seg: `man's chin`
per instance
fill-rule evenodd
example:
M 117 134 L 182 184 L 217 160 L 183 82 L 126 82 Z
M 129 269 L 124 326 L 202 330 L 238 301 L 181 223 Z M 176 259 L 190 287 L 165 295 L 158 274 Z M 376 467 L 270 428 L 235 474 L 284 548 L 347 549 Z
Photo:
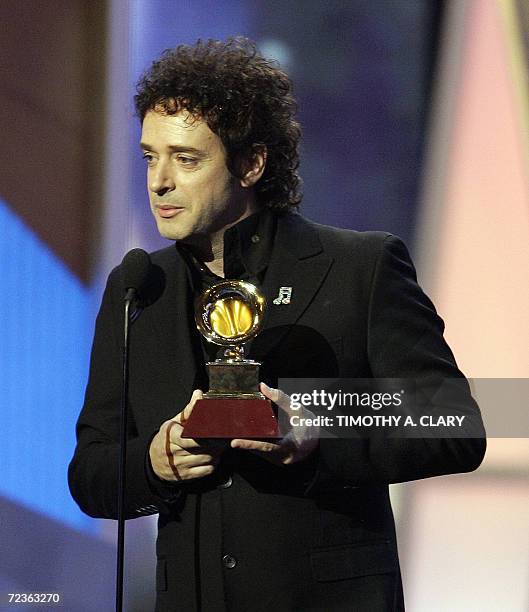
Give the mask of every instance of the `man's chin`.
M 171 240 L 183 240 L 188 237 L 189 232 L 185 228 L 181 226 L 173 226 L 170 224 L 157 222 L 157 228 L 159 232 L 162 237 Z

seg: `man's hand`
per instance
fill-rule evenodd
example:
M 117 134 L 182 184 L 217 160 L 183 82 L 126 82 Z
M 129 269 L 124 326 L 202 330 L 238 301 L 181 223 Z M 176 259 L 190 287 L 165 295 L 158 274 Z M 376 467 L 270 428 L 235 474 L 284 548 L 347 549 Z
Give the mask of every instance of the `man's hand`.
M 208 440 L 206 444 L 199 444 L 194 439 L 181 439 L 181 434 L 186 421 L 189 417 L 197 400 L 202 398 L 202 391 L 196 389 L 192 395 L 190 401 L 183 410 L 171 419 L 163 423 L 151 443 L 149 450 L 150 459 L 153 470 L 157 476 L 163 480 L 172 481 L 190 480 L 204 477 L 213 473 L 227 444 L 225 440 Z
M 250 450 L 277 465 L 289 465 L 300 461 L 306 458 L 317 448 L 319 441 L 319 428 L 298 425 L 292 427 L 288 434 L 277 443 L 242 439 L 232 439 L 231 448 Z M 301 413 L 292 410 L 289 396 L 280 390 L 271 388 L 261 382 L 260 390 L 267 398 L 271 400 L 290 417 L 295 414 L 304 417 L 315 416 L 306 409 Z

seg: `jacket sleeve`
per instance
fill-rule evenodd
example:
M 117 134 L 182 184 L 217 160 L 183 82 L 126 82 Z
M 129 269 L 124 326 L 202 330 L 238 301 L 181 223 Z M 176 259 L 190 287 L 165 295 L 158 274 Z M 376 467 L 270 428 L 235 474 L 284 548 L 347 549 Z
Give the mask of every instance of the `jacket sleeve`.
M 68 471 L 68 480 L 71 494 L 82 510 L 89 515 L 98 518 L 117 518 L 120 410 L 121 402 L 121 375 L 123 342 L 120 337 L 124 321 L 119 274 L 119 269 L 115 269 L 109 277 L 96 323 L 90 363 L 90 370 L 84 404 L 76 426 L 77 444 Z M 149 473 L 147 455 L 150 443 L 156 431 L 149 432 L 145 435 L 138 436 L 132 412 L 128 412 L 125 512 L 126 518 L 133 518 L 158 512 L 165 502 L 170 501 L 179 493 L 173 485 L 156 484 L 153 475 Z
M 468 383 L 457 366 L 452 353 L 443 337 L 444 325 L 431 302 L 418 285 L 415 271 L 407 250 L 401 240 L 388 234 L 383 241 L 373 271 L 368 309 L 367 353 L 373 378 L 396 378 L 412 380 L 415 385 L 418 411 L 428 415 L 450 414 L 465 415 L 466 435 L 438 438 L 434 434 L 426 438 L 393 437 L 377 435 L 361 439 L 321 439 L 316 476 L 310 488 L 332 482 L 347 483 L 352 486 L 374 483 L 388 484 L 447 474 L 472 471 L 480 465 L 486 449 L 485 433 L 478 406 L 472 398 Z

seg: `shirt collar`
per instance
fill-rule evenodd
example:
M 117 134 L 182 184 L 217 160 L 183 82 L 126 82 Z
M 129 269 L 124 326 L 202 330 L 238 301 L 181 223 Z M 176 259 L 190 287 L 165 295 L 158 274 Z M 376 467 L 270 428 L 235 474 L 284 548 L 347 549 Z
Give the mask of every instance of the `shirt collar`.
M 271 253 L 275 234 L 276 218 L 273 212 L 266 208 L 247 217 L 226 231 L 224 238 L 224 269 L 226 278 L 258 279 L 267 268 Z
M 245 218 L 227 230 L 224 235 L 224 271 L 226 279 L 239 279 L 261 284 L 271 255 L 276 229 L 276 214 L 268 208 L 264 208 Z M 184 257 L 195 279 L 200 278 L 199 286 L 210 285 L 220 280 L 205 264 L 194 257 L 186 246 L 177 242 L 176 247 Z M 199 288 L 194 281 L 195 289 Z

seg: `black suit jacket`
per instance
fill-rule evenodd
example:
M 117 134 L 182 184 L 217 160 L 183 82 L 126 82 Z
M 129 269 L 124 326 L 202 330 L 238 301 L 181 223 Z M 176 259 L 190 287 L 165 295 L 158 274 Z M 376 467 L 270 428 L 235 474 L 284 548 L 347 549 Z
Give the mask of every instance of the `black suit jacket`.
M 279 610 L 403 610 L 402 593 L 393 518 L 386 486 L 390 483 L 476 469 L 484 456 L 485 438 L 321 440 L 318 451 L 309 459 L 291 466 L 276 467 L 246 451 L 227 451 L 215 475 L 191 483 L 153 486 L 146 459 L 149 443 L 161 424 L 185 407 L 193 389 L 206 385 L 200 340 L 193 323 L 192 302 L 187 267 L 174 246 L 151 254 L 156 273 L 150 301 L 132 329 L 131 347 L 130 426 L 127 462 L 126 510 L 128 518 L 160 511 L 157 547 L 157 610 Z M 317 225 L 296 214 L 279 216 L 276 237 L 263 288 L 269 305 L 264 331 L 252 342 L 250 356 L 263 362 L 262 378 L 273 386 L 279 377 L 405 377 L 429 383 L 462 376 L 442 335 L 444 325 L 418 284 L 407 250 L 398 238 L 381 232 L 354 232 Z M 86 400 L 77 425 L 78 444 L 69 469 L 70 491 L 82 509 L 93 517 L 116 518 L 122 303 L 119 267 L 111 272 L 97 321 Z M 435 397 L 440 409 L 453 408 L 481 427 L 479 412 L 465 382 L 456 393 Z M 280 286 L 292 286 L 291 304 L 272 305 Z M 171 501 L 176 489 L 182 494 Z

